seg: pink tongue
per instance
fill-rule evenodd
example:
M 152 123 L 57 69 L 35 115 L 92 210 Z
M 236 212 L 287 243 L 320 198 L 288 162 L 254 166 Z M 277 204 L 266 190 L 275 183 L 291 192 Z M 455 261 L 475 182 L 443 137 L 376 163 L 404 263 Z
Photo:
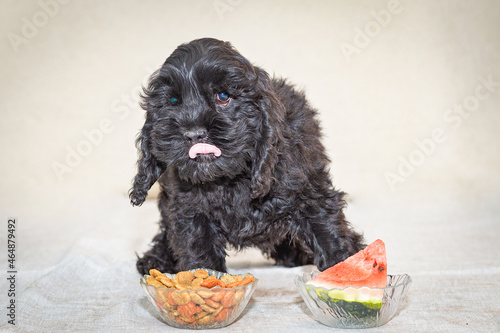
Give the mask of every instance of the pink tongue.
M 215 146 L 205 143 L 197 143 L 190 148 L 189 153 L 189 157 L 192 159 L 197 158 L 195 157 L 199 154 L 208 154 L 212 153 L 217 157 L 221 156 L 221 150 Z

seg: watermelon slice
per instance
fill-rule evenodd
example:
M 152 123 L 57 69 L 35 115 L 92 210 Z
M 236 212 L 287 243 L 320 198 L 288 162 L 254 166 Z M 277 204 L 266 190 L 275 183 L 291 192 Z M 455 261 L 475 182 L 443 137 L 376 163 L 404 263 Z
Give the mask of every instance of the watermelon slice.
M 343 261 L 325 270 L 308 283 L 317 287 L 322 287 L 328 289 L 336 288 L 341 289 L 348 287 L 362 288 L 360 287 L 383 288 L 387 286 L 387 262 L 384 242 L 378 239 L 369 245 L 364 249 Z
M 352 256 L 320 273 L 312 280 L 306 283 L 313 287 L 318 296 L 325 302 L 332 302 L 341 307 L 348 312 L 357 316 L 374 316 L 382 306 L 383 289 L 371 289 L 374 288 L 385 288 L 387 284 L 387 262 L 384 242 L 380 240 L 376 240 L 365 248 Z

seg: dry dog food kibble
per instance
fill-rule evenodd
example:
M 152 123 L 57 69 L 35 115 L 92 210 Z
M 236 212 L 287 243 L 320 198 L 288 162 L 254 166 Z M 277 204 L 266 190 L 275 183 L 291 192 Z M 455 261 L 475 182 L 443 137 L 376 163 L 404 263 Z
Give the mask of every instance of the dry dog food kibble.
M 183 325 L 205 326 L 224 321 L 230 316 L 233 310 L 241 301 L 245 293 L 245 289 L 222 289 L 225 288 L 232 288 L 245 285 L 255 281 L 254 277 L 248 274 L 244 277 L 237 275 L 224 275 L 219 279 L 214 276 L 210 276 L 206 270 L 197 270 L 193 272 L 187 271 L 183 271 L 176 274 L 175 278 L 171 279 L 155 269 L 150 269 L 150 275 L 146 280 L 147 284 L 157 287 L 165 287 L 173 290 L 157 289 L 158 297 L 164 304 L 156 304 L 165 310 L 170 318 Z

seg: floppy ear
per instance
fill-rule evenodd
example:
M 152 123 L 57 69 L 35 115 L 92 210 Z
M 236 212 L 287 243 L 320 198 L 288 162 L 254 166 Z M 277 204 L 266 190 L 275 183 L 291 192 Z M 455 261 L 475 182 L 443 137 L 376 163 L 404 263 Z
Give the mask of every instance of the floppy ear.
M 133 187 L 129 190 L 129 195 L 132 205 L 137 206 L 141 205 L 145 200 L 148 192 L 151 187 L 165 171 L 166 167 L 153 156 L 151 144 L 151 130 L 155 122 L 154 115 L 156 110 L 161 107 L 162 103 L 159 97 L 160 93 L 158 88 L 161 84 L 159 77 L 160 69 L 151 75 L 148 87 L 143 89 L 141 106 L 146 112 L 146 120 L 139 136 L 136 141 L 136 145 L 139 152 L 139 158 L 137 164 L 138 170 L 133 182 Z
M 272 185 L 275 180 L 273 177 L 275 167 L 278 160 L 278 145 L 280 141 L 283 142 L 283 138 L 281 134 L 284 121 L 285 110 L 283 105 L 278 98 L 267 73 L 259 68 L 255 68 L 258 78 L 256 89 L 260 92 L 261 98 L 259 105 L 263 116 L 262 135 L 257 144 L 257 148 L 256 159 L 252 167 L 252 178 L 251 187 L 252 191 L 251 195 L 253 199 L 263 197 L 268 194 Z
M 137 163 L 138 171 L 134 179 L 133 186 L 129 191 L 129 195 L 132 205 L 139 206 L 145 201 L 148 191 L 163 173 L 165 171 L 165 167 L 160 164 L 152 154 L 151 152 L 149 131 L 152 126 L 146 122 L 136 142 L 136 145 L 139 151 L 139 158 Z

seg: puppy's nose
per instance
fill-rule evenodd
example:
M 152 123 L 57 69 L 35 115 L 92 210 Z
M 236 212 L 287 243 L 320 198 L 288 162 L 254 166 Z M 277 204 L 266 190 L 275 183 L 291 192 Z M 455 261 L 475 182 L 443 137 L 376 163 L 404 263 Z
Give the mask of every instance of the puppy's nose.
M 208 136 L 207 130 L 203 128 L 198 128 L 191 130 L 187 131 L 184 133 L 184 137 L 194 143 L 206 141 L 206 140 Z

